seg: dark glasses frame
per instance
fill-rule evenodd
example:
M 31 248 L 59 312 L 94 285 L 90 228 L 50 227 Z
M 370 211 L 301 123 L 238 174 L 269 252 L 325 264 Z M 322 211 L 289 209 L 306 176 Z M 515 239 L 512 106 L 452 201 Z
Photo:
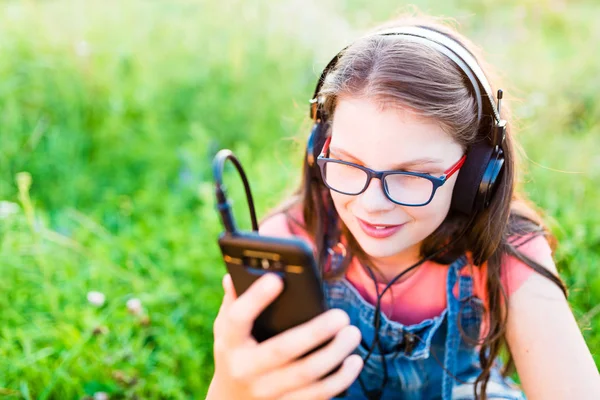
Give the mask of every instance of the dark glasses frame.
M 319 167 L 324 184 L 330 189 L 342 194 L 349 195 L 358 195 L 364 192 L 368 187 L 373 178 L 379 179 L 382 183 L 382 189 L 387 198 L 394 203 L 399 205 L 415 207 L 425 206 L 431 202 L 438 188 L 444 185 L 447 180 L 462 167 L 466 159 L 466 154 L 461 157 L 457 162 L 450 167 L 440 176 L 434 176 L 430 174 L 406 171 L 396 170 L 376 171 L 364 166 L 349 162 L 325 157 L 329 150 L 329 145 L 332 137 L 328 137 L 325 142 L 322 151 L 316 160 Z M 399 202 L 393 199 L 389 193 L 384 178 L 389 175 L 406 175 L 424 178 L 432 182 L 432 193 L 427 201 L 419 204 L 410 204 Z M 359 169 L 363 171 L 367 174 L 367 179 L 363 188 L 356 193 L 349 193 L 338 190 L 332 187 L 327 184 L 325 168 L 326 162 L 331 162 L 351 166 Z

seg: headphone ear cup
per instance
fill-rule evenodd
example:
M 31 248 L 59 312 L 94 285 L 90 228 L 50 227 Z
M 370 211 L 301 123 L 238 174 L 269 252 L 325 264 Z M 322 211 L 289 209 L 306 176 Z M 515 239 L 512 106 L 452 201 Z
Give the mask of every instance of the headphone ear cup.
M 314 123 L 309 136 L 307 144 L 306 154 L 308 165 L 312 168 L 316 168 L 316 161 L 324 145 L 326 139 L 323 133 L 324 129 L 324 124 L 320 122 Z
M 481 141 L 471 146 L 464 163 L 460 170 L 454 187 L 451 205 L 451 209 L 467 215 L 471 215 L 478 211 L 478 207 L 481 205 L 480 188 L 494 152 L 494 149 L 485 141 Z
M 504 156 L 502 148 L 498 147 L 493 150 L 494 151 L 485 171 L 480 185 L 479 186 L 478 194 L 476 200 L 476 209 L 483 209 L 488 207 L 498 188 L 504 164 Z

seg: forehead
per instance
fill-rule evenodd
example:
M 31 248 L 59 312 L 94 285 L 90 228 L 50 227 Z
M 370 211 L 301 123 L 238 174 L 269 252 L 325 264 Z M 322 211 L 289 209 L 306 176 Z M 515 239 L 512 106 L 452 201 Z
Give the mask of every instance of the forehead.
M 448 160 L 454 159 L 461 151 L 461 146 L 433 120 L 423 118 L 414 111 L 408 108 L 392 107 L 382 107 L 381 103 L 369 98 L 342 97 L 338 100 L 332 123 L 332 136 L 331 147 L 341 149 L 351 154 L 365 163 L 375 168 L 386 168 L 391 165 L 419 158 L 432 157 Z

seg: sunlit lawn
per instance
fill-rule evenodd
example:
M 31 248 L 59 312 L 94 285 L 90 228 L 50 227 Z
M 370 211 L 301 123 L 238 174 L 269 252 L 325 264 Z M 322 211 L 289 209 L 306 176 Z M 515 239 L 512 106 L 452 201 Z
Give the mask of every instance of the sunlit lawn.
M 221 228 L 214 211 L 210 161 L 219 148 L 233 148 L 249 173 L 260 216 L 296 186 L 307 129 L 307 102 L 320 69 L 339 48 L 361 32 L 361 28 L 396 14 L 398 2 L 298 2 L 189 1 L 71 2 L 59 0 L 52 2 L 7 1 L 0 5 L 0 296 L 0 395 L 8 398 L 77 399 L 104 391 L 114 398 L 202 398 L 212 374 L 212 323 L 222 296 L 220 281 L 224 269 L 214 242 Z M 525 189 L 543 210 L 560 242 L 556 256 L 561 274 L 570 288 L 570 302 L 596 360 L 600 365 L 600 273 L 600 219 L 599 215 L 600 149 L 600 61 L 591 44 L 600 43 L 599 10 L 592 0 L 575 4 L 531 1 L 494 2 L 418 2 L 422 10 L 457 18 L 466 33 L 485 50 L 490 63 L 497 65 L 506 79 L 505 91 L 515 101 L 526 168 Z M 232 174 L 227 177 L 241 226 L 249 227 L 240 181 Z M 86 299 L 91 290 L 104 294 L 105 302 L 96 306 Z M 127 300 L 140 299 L 142 310 L 127 311 Z

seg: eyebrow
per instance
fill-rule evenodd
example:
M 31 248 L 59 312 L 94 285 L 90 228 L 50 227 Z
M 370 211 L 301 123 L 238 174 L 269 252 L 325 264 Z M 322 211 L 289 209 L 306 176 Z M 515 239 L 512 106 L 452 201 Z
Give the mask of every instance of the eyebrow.
M 416 159 L 412 160 L 392 166 L 391 170 L 400 170 L 416 166 L 422 166 L 432 164 L 436 164 L 438 165 L 444 162 L 444 160 L 438 158 L 426 157 Z M 330 153 L 334 153 L 335 155 L 342 156 L 349 158 L 353 161 L 357 162 L 364 165 L 364 163 L 360 160 L 351 154 L 344 150 L 336 147 L 330 147 Z

